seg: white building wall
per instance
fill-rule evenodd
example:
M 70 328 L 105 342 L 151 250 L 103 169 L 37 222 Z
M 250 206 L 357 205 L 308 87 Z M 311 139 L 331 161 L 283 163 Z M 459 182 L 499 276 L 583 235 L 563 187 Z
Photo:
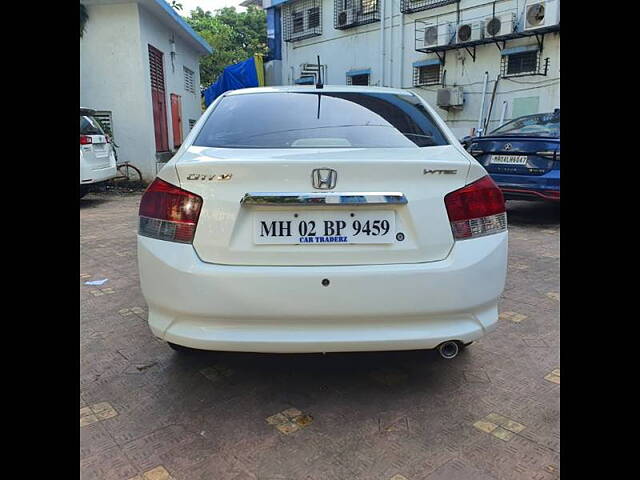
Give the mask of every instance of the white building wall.
M 80 101 L 82 107 L 112 111 L 113 133 L 118 147 L 118 160 L 130 162 L 141 169 L 145 180 L 150 181 L 155 177 L 158 169 L 156 151 L 149 68 L 148 43 L 164 52 L 164 62 L 168 137 L 170 150 L 174 149 L 173 138 L 170 93 L 181 95 L 183 140 L 190 131 L 189 120 L 197 120 L 202 113 L 200 96 L 199 55 L 179 34 L 163 24 L 149 11 L 135 3 L 125 4 L 88 5 L 89 19 L 86 31 L 80 42 L 81 71 L 80 80 Z M 183 65 L 194 72 L 195 94 L 185 90 Z M 175 37 L 176 53 L 172 67 L 170 40 Z
M 146 97 L 145 86 L 141 79 L 144 74 L 142 59 L 137 53 L 140 48 L 140 34 L 138 26 L 138 9 L 136 4 L 117 4 L 113 5 L 88 5 L 89 21 L 84 35 L 80 42 L 80 106 L 100 110 L 108 110 L 112 112 L 113 132 L 118 147 L 119 161 L 128 161 L 141 168 L 146 173 L 155 168 L 153 156 L 145 139 L 149 132 L 148 115 L 150 104 Z M 151 131 L 153 134 L 153 122 L 151 122 Z
M 144 78 L 145 94 L 151 106 L 151 87 L 149 71 L 149 61 L 148 48 L 149 44 L 163 52 L 163 63 L 165 79 L 165 87 L 167 111 L 167 124 L 169 140 L 169 146 L 172 151 L 176 149 L 173 140 L 173 133 L 170 94 L 175 94 L 181 96 L 182 110 L 182 124 L 183 140 L 190 132 L 189 119 L 196 120 L 200 117 L 202 110 L 200 97 L 199 56 L 177 33 L 163 24 L 152 14 L 140 6 L 140 24 L 141 40 L 140 44 L 141 54 L 146 74 Z M 195 73 L 194 77 L 195 93 L 185 91 L 184 72 L 183 67 L 186 67 Z M 175 40 L 175 54 L 172 59 L 171 39 Z M 155 138 L 152 128 L 150 137 L 155 149 Z M 150 107 L 149 112 L 151 125 L 153 126 L 153 113 Z
M 282 84 L 292 84 L 300 75 L 300 64 L 317 62 L 316 57 L 320 55 L 321 63 L 327 66 L 327 84 L 346 84 L 346 71 L 371 68 L 370 85 L 411 89 L 435 107 L 437 86 L 413 87 L 413 62 L 438 57 L 434 54 L 425 54 L 415 50 L 415 19 L 437 24 L 457 19 L 457 7 L 456 3 L 409 14 L 400 13 L 400 0 L 377 0 L 385 3 L 384 47 L 384 79 L 381 73 L 381 21 L 340 31 L 334 28 L 334 0 L 322 0 L 322 35 L 297 42 L 283 42 L 282 55 Z M 477 126 L 481 104 L 484 73 L 488 71 L 489 77 L 484 112 L 488 111 L 494 84 L 500 72 L 501 54 L 497 46 L 492 43 L 476 46 L 476 61 L 462 48 L 447 51 L 445 61 L 446 87 L 463 86 L 465 103 L 463 110 L 437 110 L 459 138 L 469 134 Z M 507 102 L 505 121 L 514 117 L 514 100 L 525 98 L 534 105 L 537 97 L 538 112 L 551 111 L 559 106 L 560 90 L 559 81 L 560 33 L 549 33 L 544 36 L 542 58 L 550 57 L 547 76 L 528 76 L 499 79 L 488 129 L 498 127 L 503 101 Z M 459 4 L 461 21 L 492 16 L 492 2 L 485 0 L 462 0 Z M 496 4 L 496 12 L 517 10 L 519 16 L 523 12 L 526 0 L 498 0 Z M 535 36 L 507 41 L 506 48 L 536 44 Z M 401 42 L 401 25 L 404 25 L 404 42 Z

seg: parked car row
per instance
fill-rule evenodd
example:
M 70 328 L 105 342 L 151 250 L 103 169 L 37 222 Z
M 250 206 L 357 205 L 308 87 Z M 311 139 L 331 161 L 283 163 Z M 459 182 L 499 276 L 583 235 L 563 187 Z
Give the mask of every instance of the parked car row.
M 487 171 L 503 192 L 505 199 L 540 200 L 560 202 L 560 109 L 553 112 L 525 116 L 517 118 L 503 125 L 483 137 L 467 137 L 461 141 L 467 150 Z

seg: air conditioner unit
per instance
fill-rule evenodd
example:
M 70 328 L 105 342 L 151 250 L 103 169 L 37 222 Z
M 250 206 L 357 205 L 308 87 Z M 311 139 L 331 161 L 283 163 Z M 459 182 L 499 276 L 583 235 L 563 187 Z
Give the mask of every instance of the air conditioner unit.
M 456 43 L 464 43 L 482 39 L 484 36 L 484 21 L 476 22 L 463 23 L 459 24 L 457 29 L 456 36 Z
M 357 18 L 357 8 L 349 8 L 338 11 L 337 20 L 338 26 L 347 26 L 351 25 L 356 22 Z
M 515 30 L 516 24 L 517 22 L 515 13 L 498 14 L 494 17 L 487 17 L 484 22 L 484 37 L 486 38 L 497 37 L 512 34 Z
M 434 47 L 448 45 L 452 40 L 454 33 L 452 28 L 452 24 L 448 23 L 426 26 L 424 33 L 424 47 Z
M 444 109 L 455 108 L 462 108 L 464 102 L 463 91 L 463 87 L 454 87 L 450 88 L 443 88 L 437 90 L 437 106 Z
M 527 31 L 534 30 L 559 24 L 559 17 L 560 11 L 559 4 L 559 0 L 528 0 L 525 4 L 523 23 L 523 30 Z

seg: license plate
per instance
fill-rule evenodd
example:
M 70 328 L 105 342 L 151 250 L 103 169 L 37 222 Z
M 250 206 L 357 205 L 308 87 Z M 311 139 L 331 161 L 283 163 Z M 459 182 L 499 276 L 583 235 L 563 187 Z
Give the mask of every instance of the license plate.
M 309 211 L 287 212 L 255 212 L 254 217 L 254 244 L 293 244 L 316 245 L 355 244 L 384 244 L 395 243 L 395 213 L 391 211 Z
M 526 165 L 528 158 L 526 155 L 493 155 L 492 154 L 490 164 L 516 165 Z
M 100 158 L 105 157 L 109 155 L 109 151 L 108 150 L 106 142 L 105 144 L 93 144 L 93 150 L 96 157 Z

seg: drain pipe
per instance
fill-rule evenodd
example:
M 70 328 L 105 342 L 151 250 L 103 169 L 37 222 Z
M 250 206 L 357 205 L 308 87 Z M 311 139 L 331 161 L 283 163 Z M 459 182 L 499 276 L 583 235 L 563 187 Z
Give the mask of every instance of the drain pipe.
M 478 121 L 476 132 L 478 136 L 482 136 L 483 133 L 482 128 L 485 100 L 486 93 L 488 81 L 488 71 L 485 71 L 484 78 L 481 103 Z
M 502 109 L 500 117 L 499 126 L 501 126 L 504 124 L 504 120 L 506 113 L 507 106 L 507 102 L 505 99 L 503 102 Z
M 385 21 L 385 0 L 381 0 L 381 14 L 380 37 L 380 42 L 381 46 L 380 51 L 380 86 L 384 87 L 384 73 L 385 51 L 384 35 Z
M 403 84 L 404 62 L 404 52 L 405 48 L 404 41 L 404 32 L 405 28 L 404 21 L 404 13 L 401 12 L 400 17 L 400 43 L 401 47 L 400 56 L 400 60 L 399 64 L 400 68 L 399 83 L 399 88 L 403 89 Z

